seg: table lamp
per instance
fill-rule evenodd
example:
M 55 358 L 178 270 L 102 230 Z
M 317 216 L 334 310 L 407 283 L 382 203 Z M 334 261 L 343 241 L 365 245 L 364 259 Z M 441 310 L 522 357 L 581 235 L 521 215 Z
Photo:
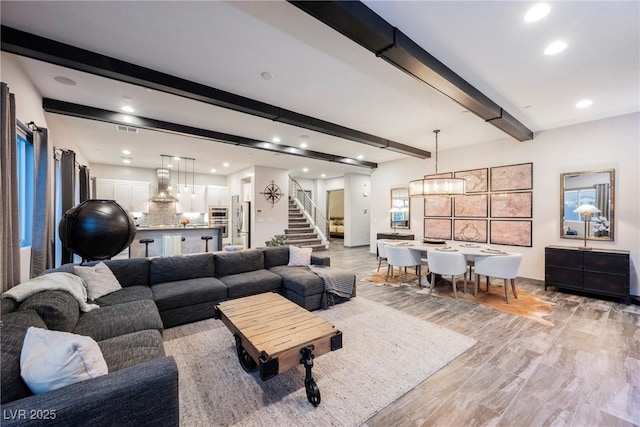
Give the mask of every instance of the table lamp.
M 580 249 L 585 250 L 591 250 L 592 248 L 587 246 L 588 231 L 588 227 L 590 220 L 591 214 L 596 213 L 602 212 L 596 207 L 592 205 L 588 204 L 582 204 L 572 212 L 582 214 L 584 219 L 584 246 Z

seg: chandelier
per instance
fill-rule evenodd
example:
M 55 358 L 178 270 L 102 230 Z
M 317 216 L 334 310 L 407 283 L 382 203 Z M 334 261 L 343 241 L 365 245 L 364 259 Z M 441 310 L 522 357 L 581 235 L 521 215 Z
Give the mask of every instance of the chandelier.
M 441 130 L 434 130 L 436 146 L 435 153 L 435 173 L 433 177 L 410 181 L 409 186 L 409 197 L 421 197 L 438 196 L 451 197 L 465 195 L 465 179 L 459 178 L 438 177 L 438 134 Z

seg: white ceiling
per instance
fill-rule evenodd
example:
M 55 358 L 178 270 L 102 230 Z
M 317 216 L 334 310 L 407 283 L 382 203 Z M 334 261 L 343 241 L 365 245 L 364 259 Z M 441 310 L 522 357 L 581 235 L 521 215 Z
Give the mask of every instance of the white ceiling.
M 19 2 L 1 1 L 2 24 L 113 57 L 426 150 L 435 150 L 432 129 L 440 128 L 440 149 L 446 149 L 509 137 L 434 90 L 402 72 L 290 4 L 280 1 L 254 2 L 147 2 Z M 366 1 L 367 5 L 535 132 L 632 112 L 640 111 L 640 2 L 551 2 L 551 13 L 538 23 L 525 23 L 522 18 L 532 2 L 514 1 L 426 2 Z M 297 148 L 304 134 L 308 149 L 352 158 L 361 153 L 367 161 L 380 163 L 405 157 L 400 154 L 276 122 L 21 57 L 20 61 L 39 91 L 45 97 L 116 111 L 124 104 L 133 104 L 137 115 L 268 141 L 278 135 L 284 144 Z M 330 177 L 349 172 L 369 173 L 368 169 L 289 156 L 186 137 L 142 130 L 134 136 L 116 132 L 114 125 L 50 114 L 46 118 L 56 141 L 74 138 L 90 162 L 121 164 L 121 149 L 132 150 L 133 166 L 157 167 L 162 153 L 196 158 L 196 171 L 206 173 L 213 167 L 225 175 L 254 164 L 290 169 L 294 176 L 319 177 L 322 172 Z M 566 40 L 569 48 L 555 56 L 544 56 L 544 47 L 556 39 Z M 591 98 L 594 104 L 586 110 L 575 109 L 576 102 L 582 98 Z M 52 79 L 60 75 L 75 80 L 78 86 L 65 86 Z M 271 81 L 259 76 L 264 70 L 273 74 Z M 222 161 L 230 162 L 230 168 L 221 168 Z

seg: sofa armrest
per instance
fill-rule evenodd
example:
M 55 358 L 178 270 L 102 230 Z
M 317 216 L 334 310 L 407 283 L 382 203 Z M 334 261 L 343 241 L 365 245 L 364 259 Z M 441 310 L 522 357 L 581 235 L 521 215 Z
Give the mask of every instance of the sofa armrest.
M 13 401 L 2 405 L 2 427 L 15 426 L 59 426 L 85 425 L 93 427 L 104 426 L 137 426 L 142 425 L 165 426 L 179 426 L 178 371 L 177 366 L 173 357 L 163 357 L 154 360 L 88 380 L 77 383 L 49 392 Z
M 313 255 L 312 253 L 311 260 L 311 264 L 313 265 L 317 265 L 330 266 L 330 257 L 325 255 Z

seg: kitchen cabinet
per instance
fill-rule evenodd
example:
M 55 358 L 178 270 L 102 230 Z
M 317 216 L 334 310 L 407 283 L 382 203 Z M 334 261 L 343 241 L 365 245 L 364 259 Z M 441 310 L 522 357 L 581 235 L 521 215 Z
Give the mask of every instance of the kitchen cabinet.
M 601 249 L 583 250 L 576 247 L 554 246 L 546 246 L 545 251 L 545 291 L 548 285 L 553 285 L 559 288 L 575 290 L 595 295 L 622 298 L 628 305 L 630 301 L 630 274 L 629 251 L 619 250 L 607 250 Z
M 94 197 L 98 199 L 103 199 L 114 200 L 124 208 L 131 212 L 147 212 L 148 208 L 149 190 L 149 182 L 139 181 L 116 180 L 96 178 L 94 182 Z
M 189 187 L 190 191 L 186 192 L 182 192 L 179 197 L 179 202 L 183 212 L 201 213 L 204 214 L 207 210 L 205 193 L 206 195 L 206 186 L 202 185 L 194 185 L 193 188 Z
M 219 186 L 209 185 L 207 188 L 206 205 L 211 206 L 221 206 L 228 207 L 230 202 L 230 191 L 229 187 L 225 186 Z

